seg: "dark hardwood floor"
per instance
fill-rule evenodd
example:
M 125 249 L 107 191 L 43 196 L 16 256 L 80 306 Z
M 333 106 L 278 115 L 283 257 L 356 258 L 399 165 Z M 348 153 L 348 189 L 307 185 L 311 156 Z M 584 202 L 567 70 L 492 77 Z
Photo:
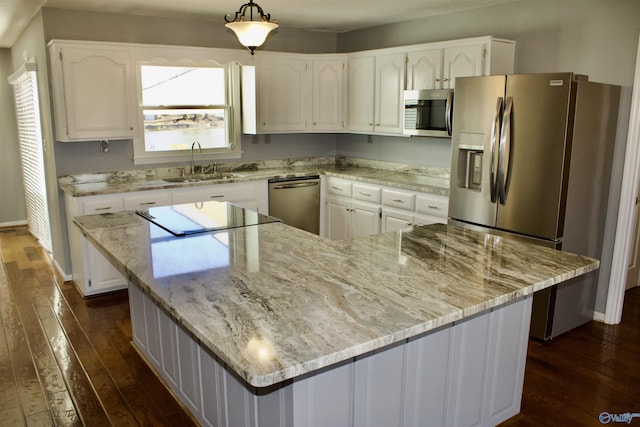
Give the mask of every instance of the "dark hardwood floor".
M 0 322 L 0 426 L 121 426 L 134 425 L 157 426 L 189 426 L 195 424 L 130 345 L 131 329 L 126 291 L 84 300 L 71 283 L 62 283 L 37 244 L 24 227 L 0 230 Z M 640 287 L 627 292 L 623 320 L 620 325 L 610 326 L 593 322 L 548 343 L 530 342 L 521 414 L 506 422 L 503 426 L 600 426 L 599 413 L 640 413 Z M 630 425 L 640 424 L 640 419 L 634 419 Z
M 0 271 L 0 317 L 2 328 L 0 335 L 0 426 L 130 426 L 189 426 L 196 425 L 131 346 L 131 332 L 127 293 L 123 292 L 84 300 L 71 283 L 62 283 L 35 240 L 23 227 L 12 229 L 0 229 L 0 253 L 3 262 Z

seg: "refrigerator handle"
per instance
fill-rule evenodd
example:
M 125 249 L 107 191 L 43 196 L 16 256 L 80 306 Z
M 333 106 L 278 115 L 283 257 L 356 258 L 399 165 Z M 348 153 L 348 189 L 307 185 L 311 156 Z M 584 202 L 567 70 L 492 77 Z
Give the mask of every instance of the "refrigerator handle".
M 452 134 L 453 104 L 453 92 L 449 91 L 447 95 L 446 105 L 445 110 L 445 127 L 448 135 L 451 136 Z
M 491 203 L 496 202 L 497 194 L 497 184 L 496 167 L 498 164 L 496 157 L 497 156 L 500 137 L 500 121 L 502 110 L 503 98 L 498 96 L 497 100 L 496 109 L 491 130 L 490 149 L 489 151 L 490 155 L 490 169 L 489 167 L 490 177 L 489 181 L 490 189 L 490 193 Z
M 498 166 L 498 193 L 500 203 L 504 205 L 506 202 L 507 188 L 506 190 L 509 171 L 509 159 L 511 147 L 511 118 L 513 106 L 513 97 L 508 97 L 506 101 L 504 112 L 502 120 L 502 125 L 500 137 L 500 144 Z

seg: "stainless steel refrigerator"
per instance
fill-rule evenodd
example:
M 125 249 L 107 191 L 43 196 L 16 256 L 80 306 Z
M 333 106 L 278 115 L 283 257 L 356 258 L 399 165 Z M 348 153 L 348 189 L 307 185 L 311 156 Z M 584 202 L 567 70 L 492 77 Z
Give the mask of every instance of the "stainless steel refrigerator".
M 452 158 L 449 209 L 449 223 L 496 233 L 506 233 L 561 250 L 566 250 L 600 259 L 604 233 L 620 90 L 618 86 L 589 82 L 588 78 L 570 73 L 555 73 L 456 78 L 452 140 Z M 534 295 L 531 336 L 547 340 L 593 319 L 598 273 L 593 273 Z

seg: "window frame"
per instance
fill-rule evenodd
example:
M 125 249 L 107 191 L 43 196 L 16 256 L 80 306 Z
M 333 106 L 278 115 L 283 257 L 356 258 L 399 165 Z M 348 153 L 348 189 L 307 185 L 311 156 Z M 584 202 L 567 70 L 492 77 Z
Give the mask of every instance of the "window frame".
M 204 148 L 198 151 L 197 160 L 237 159 L 242 157 L 241 142 L 242 136 L 241 121 L 240 65 L 237 61 L 230 61 L 224 64 L 211 60 L 205 60 L 195 61 L 190 59 L 170 60 L 163 58 L 154 58 L 146 60 L 139 60 L 135 62 L 137 111 L 138 130 L 133 139 L 133 160 L 135 165 L 188 162 L 191 158 L 191 149 L 153 152 L 145 150 L 144 129 L 144 119 L 143 110 L 156 107 L 142 105 L 142 84 L 141 71 L 143 66 L 162 66 L 216 68 L 225 68 L 225 89 L 229 116 L 225 126 L 228 137 L 228 146 L 221 148 Z M 210 106 L 203 106 L 203 108 L 210 108 Z

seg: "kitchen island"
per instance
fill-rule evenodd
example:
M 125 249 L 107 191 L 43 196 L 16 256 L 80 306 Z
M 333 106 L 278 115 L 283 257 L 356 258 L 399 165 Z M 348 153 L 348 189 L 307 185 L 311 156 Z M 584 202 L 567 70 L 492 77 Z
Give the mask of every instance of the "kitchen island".
M 85 235 L 128 277 L 134 345 L 201 424 L 216 426 L 322 426 L 495 425 L 519 412 L 529 327 L 532 294 L 598 268 L 597 260 L 526 244 L 522 242 L 439 224 L 344 241 L 330 241 L 280 223 L 273 223 L 177 238 L 130 212 L 77 217 L 75 221 Z

